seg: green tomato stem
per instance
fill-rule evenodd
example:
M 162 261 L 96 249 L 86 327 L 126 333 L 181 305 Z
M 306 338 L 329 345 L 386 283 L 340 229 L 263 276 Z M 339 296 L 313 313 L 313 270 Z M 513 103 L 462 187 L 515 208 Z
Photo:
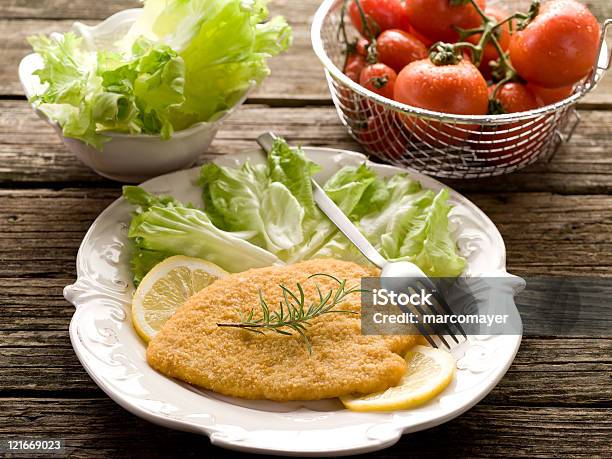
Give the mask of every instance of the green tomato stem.
M 370 45 L 368 46 L 366 60 L 368 64 L 375 64 L 378 60 L 376 46 L 376 36 L 370 27 L 370 21 L 368 21 L 366 14 L 362 7 L 360 0 L 354 0 L 359 12 L 362 24 L 363 30 L 367 37 L 370 41 Z
M 470 3 L 473 5 L 477 12 L 482 18 L 486 25 L 487 22 L 491 22 L 490 18 L 485 14 L 475 0 L 470 0 Z
M 506 75 L 504 79 L 508 78 L 508 80 L 516 78 L 517 74 L 516 70 L 513 67 L 508 58 L 506 54 L 502 48 L 497 38 L 493 34 L 491 37 L 491 41 L 497 52 L 499 56 L 500 61 L 505 69 L 506 71 Z
M 346 31 L 345 19 L 347 7 L 347 1 L 349 0 L 344 0 L 341 9 L 340 18 L 340 22 L 338 28 L 337 35 L 337 39 L 341 33 L 345 48 L 343 70 L 346 68 L 351 50 Z
M 476 47 L 478 50 L 477 54 L 473 54 L 473 62 L 475 66 L 480 66 L 482 55 L 484 48 L 489 41 L 492 43 L 500 57 L 500 64 L 504 67 L 506 78 L 510 77 L 513 78 L 516 76 L 516 72 L 510 63 L 497 38 L 494 32 L 500 27 L 508 21 L 512 21 L 517 14 L 524 14 L 522 13 L 516 13 L 499 22 L 487 16 L 476 2 L 475 0 L 469 0 L 470 2 L 477 12 L 482 18 L 484 23 L 483 27 L 482 35 Z M 537 0 L 533 3 L 539 2 Z

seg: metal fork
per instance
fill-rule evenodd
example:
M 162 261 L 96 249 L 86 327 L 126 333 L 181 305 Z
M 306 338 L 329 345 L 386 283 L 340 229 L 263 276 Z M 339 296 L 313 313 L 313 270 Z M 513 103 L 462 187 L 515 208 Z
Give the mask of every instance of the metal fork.
M 393 285 L 393 291 L 403 292 L 424 290 L 432 294 L 435 303 L 429 306 L 421 305 L 413 305 L 420 316 L 445 314 L 450 316 L 454 314 L 444 298 L 440 293 L 433 282 L 423 272 L 419 267 L 408 261 L 392 262 L 386 260 L 355 226 L 336 204 L 332 200 L 315 180 L 311 178 L 314 199 L 319 208 L 370 262 L 381 269 L 381 279 L 391 280 Z M 437 337 L 444 346 L 451 350 L 451 346 L 446 339 L 445 335 L 450 336 L 455 343 L 459 343 L 457 336 L 449 324 L 445 322 L 441 324 L 421 323 L 415 325 L 419 331 L 432 346 L 437 348 L 438 344 L 434 341 L 433 336 Z M 259 136 L 257 141 L 264 151 L 269 152 L 272 148 L 273 144 L 277 137 L 274 133 L 268 132 Z M 465 330 L 456 322 L 454 325 L 460 334 L 467 338 Z

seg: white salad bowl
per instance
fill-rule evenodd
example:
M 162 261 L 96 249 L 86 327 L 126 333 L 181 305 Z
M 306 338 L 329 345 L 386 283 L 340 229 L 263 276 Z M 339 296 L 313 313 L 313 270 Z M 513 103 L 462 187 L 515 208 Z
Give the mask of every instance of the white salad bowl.
M 100 175 L 121 182 L 137 183 L 158 175 L 186 168 L 194 164 L 202 153 L 207 151 L 223 121 L 238 107 L 245 101 L 248 92 L 229 110 L 218 115 L 214 121 L 197 123 L 186 129 L 174 132 L 170 139 L 164 140 L 158 135 L 132 134 L 113 132 L 104 133 L 111 139 L 104 143 L 102 152 L 80 140 L 64 136 L 60 125 L 50 119 L 33 105 L 32 107 L 39 117 L 53 127 L 64 144 L 77 158 Z M 82 37 L 86 47 L 93 48 L 103 45 L 108 49 L 112 46 L 118 36 L 125 33 L 141 13 L 143 9 L 127 9 L 111 16 L 96 26 L 87 26 L 77 22 L 71 27 L 74 33 Z M 26 96 L 30 100 L 36 95 L 41 93 L 44 88 L 37 76 L 32 74 L 43 65 L 39 54 L 32 53 L 23 58 L 19 66 L 19 77 Z

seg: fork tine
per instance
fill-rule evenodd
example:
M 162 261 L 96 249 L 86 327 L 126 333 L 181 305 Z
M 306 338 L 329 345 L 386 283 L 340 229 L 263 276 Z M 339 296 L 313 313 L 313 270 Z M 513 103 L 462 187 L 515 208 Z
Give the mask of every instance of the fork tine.
M 427 331 L 420 322 L 416 322 L 418 323 L 414 324 L 419 332 L 428 342 L 432 347 L 437 348 L 438 348 L 438 346 Z M 412 313 L 408 308 L 400 305 L 400 308 L 403 312 Z
M 434 324 L 429 324 L 430 328 L 432 329 L 434 333 L 442 342 L 448 349 L 452 349 L 448 343 L 444 338 L 443 335 L 438 332 Z M 425 313 L 421 307 L 415 304 L 414 306 L 421 316 L 421 317 L 425 315 Z M 429 339 L 427 340 L 431 343 Z M 433 347 L 438 347 L 437 345 Z M 431 338 L 431 336 L 428 337 Z
M 421 281 L 422 285 L 427 289 L 432 292 L 437 304 L 449 315 L 455 315 L 455 314 L 450 307 L 442 295 L 438 292 L 436 287 L 434 283 L 428 278 L 422 278 Z M 458 323 L 454 323 L 455 328 L 459 330 L 463 337 L 467 339 L 467 335 L 462 326 Z M 447 324 L 447 328 L 452 332 L 450 334 L 458 344 L 458 341 L 455 336 L 455 335 Z M 434 309 L 436 313 L 439 311 Z
M 448 343 L 444 338 L 443 334 L 440 332 L 440 328 L 443 328 L 445 332 L 449 335 L 454 337 L 454 332 L 447 323 L 443 323 L 441 324 L 429 324 L 432 329 L 434 333 L 443 343 L 446 347 L 450 349 L 450 345 Z M 415 306 L 421 315 L 425 315 L 425 311 L 419 306 L 415 305 Z M 432 307 L 432 311 L 437 315 L 440 313 Z M 457 343 L 459 342 L 454 338 Z
M 444 337 L 443 333 L 439 332 L 441 327 L 457 344 L 460 344 L 453 330 L 448 323 L 444 322 L 441 324 L 429 324 L 434 333 L 450 351 L 451 347 Z M 416 281 L 416 286 L 430 291 L 436 300 L 440 297 L 440 295 L 436 295 L 435 286 L 428 278 L 424 278 L 424 281 Z M 422 316 L 426 314 L 423 309 L 417 305 L 413 305 Z M 439 315 L 441 313 L 432 305 L 430 308 L 435 315 Z M 446 305 L 451 314 L 453 314 L 448 305 Z M 413 287 L 411 291 L 416 291 Z
M 451 347 L 442 334 L 437 334 L 437 336 L 442 342 L 445 346 L 446 348 L 450 350 L 451 348 Z M 452 334 L 451 336 L 453 336 Z
M 417 327 L 422 336 L 426 339 L 431 346 L 435 348 L 439 348 L 437 344 L 427 332 L 423 329 L 421 325 L 417 325 Z

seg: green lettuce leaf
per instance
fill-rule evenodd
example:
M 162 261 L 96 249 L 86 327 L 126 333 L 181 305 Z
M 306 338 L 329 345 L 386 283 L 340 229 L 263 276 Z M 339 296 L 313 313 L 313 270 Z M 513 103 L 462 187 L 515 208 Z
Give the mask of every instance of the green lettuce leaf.
M 302 222 L 305 210 L 286 186 L 279 182 L 272 182 L 265 166 L 253 167 L 247 162 L 239 169 L 218 166 L 212 163 L 204 165 L 201 169 L 199 183 L 203 189 L 203 200 L 207 214 L 216 226 L 227 231 L 250 231 L 257 236 L 251 238 L 252 242 L 274 253 L 288 249 L 303 241 Z
M 34 97 L 33 101 L 37 108 L 49 118 L 62 126 L 64 134 L 68 137 L 78 138 L 97 148 L 101 148 L 102 144 L 106 139 L 97 133 L 94 115 L 94 107 L 98 101 L 104 105 L 103 109 L 98 111 L 106 114 L 112 112 L 108 105 L 113 102 L 101 97 L 103 91 L 101 78 L 95 73 L 96 63 L 92 57 L 81 49 L 82 39 L 77 37 L 71 32 L 56 39 L 52 39 L 43 35 L 29 37 L 29 41 L 35 52 L 40 55 L 44 63 L 42 68 L 34 72 L 46 89 L 42 94 Z
M 80 104 L 88 86 L 96 87 L 99 83 L 95 78 L 95 61 L 89 54 L 82 50 L 82 39 L 70 32 L 56 39 L 42 35 L 32 36 L 27 38 L 34 51 L 40 55 L 44 63 L 42 68 L 34 72 L 43 84 L 47 86 L 45 92 L 37 97 L 37 101 L 43 103 L 65 103 L 76 107 Z
M 320 170 L 319 166 L 306 158 L 303 152 L 300 148 L 291 148 L 283 138 L 276 139 L 268 156 L 267 164 L 270 180 L 281 183 L 287 187 L 303 207 L 308 215 L 313 215 L 316 208 L 313 197 L 311 181 L 312 176 Z
M 264 192 L 261 203 L 260 215 L 264 224 L 264 232 L 273 246 L 281 250 L 289 249 L 303 242 L 304 237 L 302 227 L 305 211 L 298 201 L 284 185 L 278 182 L 272 182 Z
M 155 196 L 138 187 L 124 187 L 124 195 L 136 208 L 129 232 L 135 247 L 132 263 L 136 282 L 156 263 L 171 255 L 180 254 L 205 258 L 231 272 L 278 263 L 291 263 L 314 258 L 332 258 L 367 264 L 367 260 L 315 205 L 310 184 L 317 167 L 305 157 L 301 150 L 289 148 L 283 140 L 277 140 L 265 164 L 254 166 L 247 163 L 236 169 L 207 163 L 200 171 L 199 183 L 202 187 L 203 210 L 181 203 L 170 196 Z M 424 188 L 404 173 L 385 178 L 377 177 L 367 165 L 343 167 L 325 183 L 323 188 L 375 247 L 389 260 L 407 260 L 415 263 L 429 276 L 452 277 L 459 275 L 465 269 L 465 261 L 459 254 L 448 227 L 449 193 L 445 188 L 438 193 Z
M 45 90 L 31 101 L 52 120 L 60 124 L 65 136 L 80 139 L 100 150 L 110 138 L 105 132 L 158 134 L 164 139 L 170 138 L 175 130 L 185 129 L 198 122 L 218 119 L 245 97 L 248 90 L 261 82 L 270 73 L 266 59 L 287 49 L 291 42 L 291 29 L 283 18 L 277 17 L 267 21 L 268 13 L 265 0 L 146 0 L 140 17 L 127 33 L 108 49 L 87 50 L 80 39 L 70 32 L 53 39 L 42 35 L 30 37 L 29 42 L 42 59 L 43 67 L 36 72 Z
M 143 14 L 133 27 L 123 45 L 128 47 L 129 41 L 141 36 L 168 44 L 183 58 L 185 65 L 184 103 L 169 112 L 175 129 L 183 129 L 199 121 L 207 121 L 219 117 L 237 103 L 249 89 L 258 84 L 270 73 L 266 59 L 288 49 L 291 43 L 291 29 L 283 18 L 276 17 L 262 24 L 268 15 L 265 0 L 237 0 L 145 0 Z
M 65 136 L 80 139 L 100 150 L 109 137 L 104 135 L 105 131 L 155 134 L 159 133 L 164 138 L 169 138 L 174 130 L 169 117 L 169 110 L 183 102 L 184 68 L 182 59 L 168 46 L 141 39 L 134 43 L 129 58 L 113 52 L 90 53 L 82 50 L 82 40 L 70 32 L 55 40 L 44 36 L 30 37 L 30 42 L 43 61 L 45 67 L 35 72 L 47 89 L 33 100 L 37 107 L 51 119 L 59 123 Z
M 465 269 L 465 259 L 458 255 L 456 245 L 452 239 L 448 227 L 448 214 L 451 208 L 447 202 L 449 194 L 447 189 L 443 189 L 432 199 L 429 193 L 413 203 L 411 207 L 405 208 L 396 216 L 389 228 L 389 232 L 382 236 L 383 255 L 391 259 L 401 259 L 410 261 L 416 264 L 429 276 L 442 277 L 453 277 L 458 275 Z
M 436 195 L 433 191 L 422 189 L 421 185 L 404 174 L 398 174 L 385 180 L 376 177 L 364 164 L 358 168 L 350 167 L 343 168 L 326 183 L 325 190 L 384 257 L 393 261 L 406 260 L 415 263 L 428 275 L 439 277 L 453 277 L 461 274 L 465 267 L 465 260 L 458 254 L 457 249 L 448 229 L 448 216 L 451 206 L 447 204 L 448 190 L 444 189 Z M 309 257 L 328 257 L 363 263 L 365 260 L 348 239 L 333 229 L 333 233 L 318 250 L 310 254 Z
M 346 166 L 341 169 L 325 183 L 324 190 L 343 212 L 350 217 L 354 217 L 354 210 L 364 197 L 364 193 L 372 183 L 378 180 L 375 173 L 364 164 L 357 167 Z
M 205 208 L 207 213 L 216 226 L 228 231 L 238 231 L 251 230 L 261 234 L 263 226 L 259 213 L 261 198 L 268 181 L 266 171 L 258 167 L 252 167 L 248 161 L 239 169 L 223 167 L 213 163 L 206 164 L 201 168 L 198 183 L 203 189 L 202 195 Z
M 387 230 L 393 219 L 400 209 L 410 204 L 413 200 L 418 198 L 422 190 L 420 183 L 413 180 L 405 174 L 398 174 L 385 180 L 384 185 L 386 189 L 386 198 L 384 202 L 379 201 L 376 208 L 372 212 L 364 211 L 363 216 L 359 221 L 361 229 L 366 237 L 378 247 L 381 237 Z
M 153 206 L 169 207 L 172 206 L 183 206 L 183 204 L 170 195 L 154 195 L 148 192 L 141 187 L 137 186 L 131 186 L 127 185 L 122 188 L 124 198 L 129 202 L 137 206 L 136 213 L 140 213 L 147 210 Z
M 338 231 L 336 231 L 332 237 L 326 241 L 324 245 L 321 247 L 309 257 L 313 259 L 320 258 L 330 258 L 353 262 L 363 265 L 369 265 L 370 263 L 361 253 L 343 234 Z
M 157 262 L 169 256 L 178 254 L 206 259 L 231 272 L 239 272 L 252 268 L 268 266 L 280 263 L 279 259 L 273 254 L 245 240 L 250 234 L 226 232 L 214 226 L 204 211 L 183 205 L 171 197 L 156 197 L 137 187 L 125 187 L 124 197 L 137 206 L 128 231 L 128 237 L 133 241 L 135 248 L 131 264 L 135 269 L 135 274 L 140 278 Z
M 380 199 L 382 194 L 375 191 L 384 183 L 363 163 L 360 167 L 347 166 L 342 168 L 325 183 L 323 188 L 333 201 L 348 215 L 354 220 L 363 213 L 378 208 L 381 204 Z M 316 207 L 304 222 L 305 245 L 296 247 L 284 257 L 290 262 L 320 257 L 344 259 L 348 261 L 365 260 L 345 237 L 338 231 L 336 226 Z

